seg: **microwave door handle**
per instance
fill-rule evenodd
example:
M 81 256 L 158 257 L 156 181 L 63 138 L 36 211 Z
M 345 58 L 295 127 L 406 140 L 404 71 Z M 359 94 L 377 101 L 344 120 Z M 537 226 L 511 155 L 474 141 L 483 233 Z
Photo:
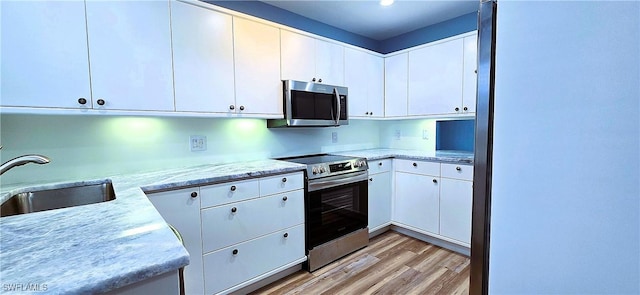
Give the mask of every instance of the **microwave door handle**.
M 335 125 L 338 126 L 339 124 L 340 116 L 341 112 L 340 97 L 337 88 L 334 88 L 334 93 L 336 100 L 336 106 L 337 112 L 335 120 Z

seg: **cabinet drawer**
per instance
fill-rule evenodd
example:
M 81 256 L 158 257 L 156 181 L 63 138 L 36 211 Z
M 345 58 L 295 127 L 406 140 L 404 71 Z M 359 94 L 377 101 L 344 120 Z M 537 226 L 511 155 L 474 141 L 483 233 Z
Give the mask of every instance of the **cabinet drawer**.
M 392 160 L 390 159 L 383 159 L 385 160 L 380 160 L 368 161 L 369 169 L 369 174 L 374 174 L 378 173 L 387 172 L 391 170 L 391 166 Z
M 436 176 L 440 176 L 440 163 L 436 162 L 419 161 L 411 160 L 394 160 L 395 171 L 404 172 L 420 174 Z
M 259 196 L 259 181 L 255 179 L 250 180 L 231 182 L 221 184 L 206 186 L 200 188 L 201 198 L 201 204 L 202 208 L 214 206 L 255 198 Z
M 257 276 L 305 257 L 304 236 L 304 225 L 298 225 L 260 238 L 235 245 L 204 255 L 205 294 L 213 294 L 218 293 Z
M 442 177 L 447 178 L 458 179 L 472 181 L 473 179 L 473 166 L 469 165 L 452 164 L 448 164 L 442 163 L 441 169 Z
M 201 210 L 203 252 L 205 253 L 258 237 L 285 228 L 304 223 L 304 190 L 297 190 L 266 197 L 209 208 Z
M 302 172 L 293 173 L 261 178 L 260 181 L 260 195 L 263 196 L 299 189 L 304 189 L 304 181 Z

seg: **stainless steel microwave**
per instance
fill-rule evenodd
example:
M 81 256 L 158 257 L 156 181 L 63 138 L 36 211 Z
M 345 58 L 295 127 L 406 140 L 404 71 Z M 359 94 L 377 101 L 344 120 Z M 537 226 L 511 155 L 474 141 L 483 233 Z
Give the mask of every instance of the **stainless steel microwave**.
M 348 91 L 347 87 L 335 86 L 310 82 L 306 82 L 290 80 L 283 80 L 284 100 L 284 119 L 268 119 L 267 124 L 268 128 L 283 127 L 324 127 L 344 125 L 348 125 Z

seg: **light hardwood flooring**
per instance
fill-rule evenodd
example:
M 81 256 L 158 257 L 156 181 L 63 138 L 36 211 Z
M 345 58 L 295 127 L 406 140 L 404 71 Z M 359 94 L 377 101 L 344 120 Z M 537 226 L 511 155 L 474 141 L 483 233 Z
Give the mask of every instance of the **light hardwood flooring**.
M 253 292 L 252 294 L 389 294 L 468 294 L 469 284 L 469 269 L 470 259 L 462 255 L 393 231 L 388 231 L 370 240 L 369 246 L 347 256 L 312 273 L 300 271 Z

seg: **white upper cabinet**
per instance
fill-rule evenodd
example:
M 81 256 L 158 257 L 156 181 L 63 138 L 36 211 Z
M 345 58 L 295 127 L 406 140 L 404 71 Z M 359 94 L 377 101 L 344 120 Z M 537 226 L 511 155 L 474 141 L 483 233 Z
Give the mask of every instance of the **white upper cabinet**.
M 461 111 L 463 67 L 463 39 L 455 39 L 414 50 L 409 52 L 408 91 L 408 115 L 432 115 L 455 114 Z
M 462 111 L 466 113 L 475 113 L 476 104 L 477 78 L 477 34 L 463 38 L 464 46 L 464 65 L 463 88 Z
M 88 39 L 93 100 L 93 107 L 100 109 L 172 111 L 174 107 L 169 1 L 86 1 Z
M 367 118 L 384 116 L 384 62 L 383 58 L 366 52 L 349 48 L 345 48 L 345 86 L 348 87 L 348 111 L 350 117 L 362 117 Z
M 314 82 L 326 84 L 343 86 L 344 82 L 344 50 L 343 46 L 284 30 L 281 31 L 282 80 L 294 80 Z
M 234 16 L 234 43 L 235 81 L 236 104 L 235 109 L 238 114 L 262 114 L 283 117 L 282 84 L 280 77 L 280 30 L 274 27 Z
M 89 72 L 84 5 L 83 1 L 0 1 L 1 21 L 1 54 L 0 105 L 5 106 L 24 106 L 28 107 L 69 108 L 91 107 Z M 82 97 L 87 102 L 83 105 L 78 102 Z
M 385 103 L 385 117 L 400 117 L 408 115 L 407 102 L 408 104 L 407 90 L 408 84 L 408 52 L 391 56 L 385 58 L 385 66 L 384 70 L 385 74 L 385 95 L 384 99 Z
M 232 17 L 212 10 L 172 0 L 171 7 L 175 94 L 175 107 L 178 111 L 235 113 L 229 107 L 235 104 L 233 52 L 233 32 Z

